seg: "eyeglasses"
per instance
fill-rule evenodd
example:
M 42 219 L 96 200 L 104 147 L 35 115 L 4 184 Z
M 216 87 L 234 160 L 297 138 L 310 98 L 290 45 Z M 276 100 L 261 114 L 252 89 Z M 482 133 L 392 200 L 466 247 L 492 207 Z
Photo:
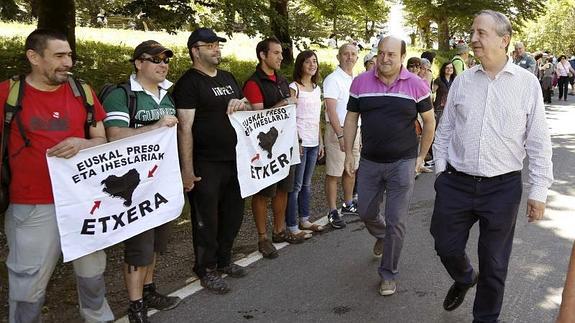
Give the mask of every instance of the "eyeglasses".
M 159 57 L 155 56 L 156 57 L 152 57 L 138 58 L 141 60 L 150 62 L 154 64 L 159 64 L 162 62 L 166 64 L 169 64 L 170 58 L 168 57 L 164 57 L 163 59 Z
M 196 48 L 205 47 L 210 50 L 218 49 L 222 49 L 223 48 L 223 44 L 215 43 L 210 43 L 206 44 L 201 44 L 193 46 L 194 47 Z

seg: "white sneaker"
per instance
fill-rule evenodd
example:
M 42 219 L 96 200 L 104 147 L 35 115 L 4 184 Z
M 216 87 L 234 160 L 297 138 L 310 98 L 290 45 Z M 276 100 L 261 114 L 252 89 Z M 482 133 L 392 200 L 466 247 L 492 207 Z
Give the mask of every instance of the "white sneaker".
M 384 296 L 388 296 L 393 295 L 396 291 L 396 284 L 395 280 L 384 280 L 382 279 L 380 284 L 379 291 L 380 295 Z

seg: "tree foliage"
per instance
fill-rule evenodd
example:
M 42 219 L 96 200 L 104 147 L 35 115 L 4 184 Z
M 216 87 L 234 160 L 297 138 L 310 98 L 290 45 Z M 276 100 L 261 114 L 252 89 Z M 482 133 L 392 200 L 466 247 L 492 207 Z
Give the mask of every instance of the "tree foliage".
M 306 0 L 301 2 L 309 6 L 316 17 L 324 20 L 324 31 L 335 34 L 340 39 L 346 36 L 354 36 L 359 35 L 364 41 L 368 41 L 375 31 L 377 26 L 387 21 L 389 8 L 384 0 L 361 0 L 357 1 L 339 0 Z
M 574 26 L 575 18 L 575 0 L 549 0 L 546 5 L 545 13 L 536 20 L 529 22 L 523 32 L 519 34 L 517 38 L 522 39 L 529 50 L 533 52 L 537 50 L 545 51 L 546 50 L 559 55 L 563 54 L 570 55 L 575 55 L 575 30 Z
M 501 12 L 508 17 L 516 29 L 519 29 L 525 25 L 526 21 L 533 19 L 540 15 L 544 9 L 545 3 L 539 0 L 402 0 L 407 12 L 408 21 L 413 25 L 417 27 L 421 34 L 428 34 L 420 36 L 425 39 L 424 43 L 428 48 L 430 45 L 431 35 L 432 31 L 430 27 L 432 23 L 437 23 L 437 39 L 440 51 L 449 49 L 449 38 L 456 33 L 466 34 L 471 24 L 475 14 L 484 9 L 489 9 Z

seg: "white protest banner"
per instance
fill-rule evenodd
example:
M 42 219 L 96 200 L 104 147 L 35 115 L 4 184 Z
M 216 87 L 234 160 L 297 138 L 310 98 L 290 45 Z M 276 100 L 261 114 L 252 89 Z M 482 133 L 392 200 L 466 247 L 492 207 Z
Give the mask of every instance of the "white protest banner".
M 238 177 L 242 198 L 250 196 L 288 176 L 290 165 L 300 164 L 299 147 L 297 135 L 295 104 L 281 107 L 256 111 L 238 111 L 228 116 L 236 132 L 237 138 L 237 144 L 236 148 Z
M 47 157 L 54 196 L 58 226 L 61 240 L 61 246 L 65 263 L 85 255 L 118 243 L 128 238 L 177 218 L 182 211 L 184 200 L 177 147 L 176 127 L 163 127 L 145 133 L 80 151 L 77 155 L 69 159 L 53 157 Z

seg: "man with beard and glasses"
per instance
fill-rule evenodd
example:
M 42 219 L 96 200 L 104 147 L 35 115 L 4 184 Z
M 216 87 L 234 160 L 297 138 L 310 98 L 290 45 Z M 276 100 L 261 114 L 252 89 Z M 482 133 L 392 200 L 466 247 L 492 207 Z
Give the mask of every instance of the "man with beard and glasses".
M 244 201 L 241 197 L 236 164 L 236 150 L 237 138 L 227 114 L 250 107 L 244 103 L 241 89 L 232 74 L 217 68 L 221 61 L 221 43 L 227 40 L 218 36 L 209 28 L 199 28 L 191 33 L 187 45 L 193 66 L 177 81 L 173 93 L 177 110 L 178 122 L 178 142 L 183 185 L 190 202 L 194 251 L 195 257 L 194 271 L 200 279 L 202 286 L 211 291 L 221 294 L 229 292 L 230 288 L 220 274 L 226 274 L 232 277 L 241 277 L 247 274 L 246 269 L 231 262 L 232 246 L 243 220 L 244 208 Z
M 136 72 L 129 77 L 129 86 L 135 97 L 135 102 L 129 103 L 130 97 L 123 88 L 118 87 L 109 93 L 102 103 L 107 111 L 107 116 L 104 122 L 108 139 L 114 141 L 153 130 L 162 127 L 172 127 L 177 124 L 176 111 L 172 100 L 167 91 L 172 83 L 166 79 L 169 68 L 168 62 L 174 53 L 154 40 L 148 40 L 136 46 L 131 61 Z M 124 276 L 130 302 L 128 310 L 128 317 L 130 322 L 148 322 L 147 309 L 168 310 L 176 307 L 182 299 L 166 296 L 157 292 L 153 281 L 157 255 L 166 251 L 170 230 L 170 222 L 157 227 L 138 234 L 124 241 Z M 129 110 L 130 104 L 135 104 L 133 116 Z M 135 120 L 130 120 L 132 115 Z
M 455 78 L 449 92 L 444 112 L 440 121 L 433 146 L 436 176 L 435 187 L 436 195 L 430 230 L 435 240 L 435 249 L 445 268 L 454 281 L 444 299 L 443 306 L 446 311 L 452 311 L 461 305 L 468 290 L 477 284 L 473 313 L 474 322 L 497 322 L 502 307 L 506 277 L 513 243 L 514 231 L 523 189 L 522 178 L 523 161 L 528 157 L 529 165 L 526 178 L 530 187 L 527 200 L 526 216 L 531 223 L 543 218 L 548 190 L 553 181 L 551 140 L 545 116 L 542 94 L 538 80 L 531 72 L 513 63 L 506 54 L 513 34 L 510 20 L 502 14 L 491 10 L 483 10 L 473 19 L 471 43 L 475 57 L 482 63 L 467 70 Z M 479 237 L 478 246 L 479 270 L 474 269 L 465 251 L 470 230 L 479 221 Z
M 39 322 L 45 298 L 46 287 L 59 259 L 61 251 L 54 201 L 46 157 L 71 158 L 83 149 L 106 143 L 105 131 L 102 122 L 106 114 L 93 92 L 85 94 L 94 97 L 93 122 L 86 132 L 87 112 L 82 96 L 76 96 L 69 80 L 73 65 L 71 49 L 64 33 L 38 28 L 28 36 L 25 42 L 25 53 L 31 67 L 31 72 L 19 80 L 23 86 L 22 109 L 13 116 L 9 135 L 8 150 L 11 175 L 10 190 L 10 204 L 5 214 L 5 228 L 9 251 L 6 262 L 9 282 L 9 323 Z M 103 322 L 113 320 L 113 314 L 105 298 L 105 284 L 103 276 L 106 264 L 106 254 L 102 250 L 84 256 L 73 261 L 79 300 L 80 314 L 86 322 Z M 0 83 L 0 106 L 4 107 L 10 90 L 8 81 Z

